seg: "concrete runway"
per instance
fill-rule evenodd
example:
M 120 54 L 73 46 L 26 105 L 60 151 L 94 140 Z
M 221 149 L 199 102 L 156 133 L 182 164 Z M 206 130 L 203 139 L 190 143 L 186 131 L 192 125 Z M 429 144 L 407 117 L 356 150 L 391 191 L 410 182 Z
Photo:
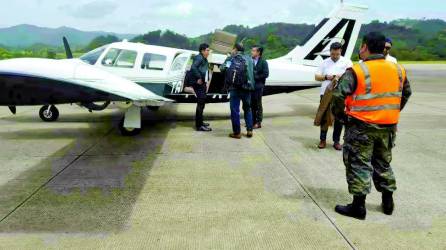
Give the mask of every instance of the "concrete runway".
M 446 249 L 446 97 L 446 65 L 407 65 L 414 94 L 401 118 L 393 164 L 397 179 L 396 210 L 392 217 L 380 213 L 380 196 L 374 189 L 367 199 L 368 216 L 365 222 L 339 216 L 332 210 L 337 203 L 348 203 L 351 198 L 347 191 L 342 154 L 330 148 L 318 151 L 318 128 L 311 125 L 319 100 L 317 89 L 264 98 L 265 114 L 264 128 L 256 132 L 253 139 L 234 140 L 227 138 L 230 128 L 227 104 L 209 104 L 205 110 L 215 132 L 207 134 L 195 132 L 193 128 L 194 105 L 170 105 L 155 113 L 144 112 L 144 132 L 135 138 L 122 138 L 117 131 L 117 124 L 122 114 L 113 110 L 92 114 L 73 106 L 60 106 L 61 115 L 59 123 L 43 123 L 38 118 L 38 107 L 19 108 L 17 116 L 12 116 L 6 107 L 0 109 L 0 249 L 150 249 Z

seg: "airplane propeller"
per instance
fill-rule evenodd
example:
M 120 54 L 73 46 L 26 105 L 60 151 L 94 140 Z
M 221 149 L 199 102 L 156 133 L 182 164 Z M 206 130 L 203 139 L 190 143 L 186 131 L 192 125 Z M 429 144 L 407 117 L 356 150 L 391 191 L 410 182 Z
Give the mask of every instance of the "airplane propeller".
M 63 42 L 66 54 L 67 59 L 72 59 L 73 57 L 73 56 L 70 46 L 66 37 L 63 37 Z
M 8 107 L 11 112 L 11 113 L 15 115 L 16 113 L 16 106 L 8 106 Z

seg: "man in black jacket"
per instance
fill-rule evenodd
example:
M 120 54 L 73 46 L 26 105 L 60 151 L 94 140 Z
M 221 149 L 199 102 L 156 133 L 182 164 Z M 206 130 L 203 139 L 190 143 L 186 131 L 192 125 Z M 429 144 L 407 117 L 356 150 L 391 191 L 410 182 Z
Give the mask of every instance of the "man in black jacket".
M 263 48 L 257 45 L 252 48 L 251 53 L 254 66 L 255 92 L 253 92 L 251 100 L 254 125 L 253 129 L 257 129 L 261 128 L 263 117 L 263 111 L 262 98 L 266 80 L 269 75 L 269 70 L 267 61 L 262 58 L 263 52 Z
M 207 58 L 210 52 L 209 45 L 204 43 L 199 46 L 199 50 L 200 54 L 195 57 L 192 64 L 190 74 L 191 84 L 194 89 L 196 95 L 197 101 L 196 113 L 195 120 L 195 124 L 197 131 L 208 132 L 212 131 L 208 124 L 203 122 L 203 112 L 205 107 L 207 94 L 207 84 L 206 82 L 209 69 L 209 64 Z

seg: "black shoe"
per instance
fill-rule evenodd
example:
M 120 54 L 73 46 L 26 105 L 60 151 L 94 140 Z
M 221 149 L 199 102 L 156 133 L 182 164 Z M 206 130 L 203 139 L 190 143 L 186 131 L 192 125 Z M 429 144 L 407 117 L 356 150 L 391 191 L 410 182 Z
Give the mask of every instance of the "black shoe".
M 208 127 L 211 125 L 208 123 L 203 122 L 203 126 Z
M 382 195 L 382 209 L 384 214 L 388 215 L 392 215 L 393 211 L 394 211 L 394 207 L 393 194 L 392 192 L 383 192 Z
M 247 132 L 247 136 L 248 138 L 252 138 L 253 136 L 253 131 L 252 130 L 248 130 Z
M 210 127 L 202 126 L 198 128 L 197 127 L 197 131 L 204 132 L 211 132 L 212 130 Z
M 349 204 L 345 206 L 339 205 L 335 206 L 335 211 L 340 214 L 346 216 L 351 217 L 362 220 L 365 220 L 366 216 L 365 200 L 365 196 L 354 196 L 353 204 Z

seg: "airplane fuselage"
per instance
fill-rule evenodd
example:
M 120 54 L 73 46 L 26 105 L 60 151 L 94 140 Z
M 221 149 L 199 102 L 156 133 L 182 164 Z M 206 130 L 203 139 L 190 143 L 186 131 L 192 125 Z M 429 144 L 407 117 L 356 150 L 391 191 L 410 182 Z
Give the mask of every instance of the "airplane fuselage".
M 182 103 L 194 102 L 195 98 L 193 94 L 184 92 L 185 82 L 185 76 L 190 67 L 193 57 L 198 53 L 194 51 L 177 49 L 126 42 L 118 42 L 100 48 L 91 54 L 96 54 L 96 58 L 92 58 L 88 59 L 89 55 L 87 54 L 80 58 L 82 61 L 89 63 L 102 70 L 109 72 L 137 83 L 143 87 L 156 94 L 173 100 Z M 307 66 L 294 63 L 284 58 L 281 58 L 268 61 L 271 76 L 267 79 L 264 94 L 267 95 L 290 92 L 319 86 L 320 84 L 314 81 L 315 66 Z M 224 78 L 218 67 L 226 60 L 226 55 L 216 54 L 212 54 L 208 59 L 211 66 L 211 74 L 210 85 L 208 93 L 208 102 L 212 103 L 221 102 L 227 102 L 229 99 L 228 91 L 224 88 Z

